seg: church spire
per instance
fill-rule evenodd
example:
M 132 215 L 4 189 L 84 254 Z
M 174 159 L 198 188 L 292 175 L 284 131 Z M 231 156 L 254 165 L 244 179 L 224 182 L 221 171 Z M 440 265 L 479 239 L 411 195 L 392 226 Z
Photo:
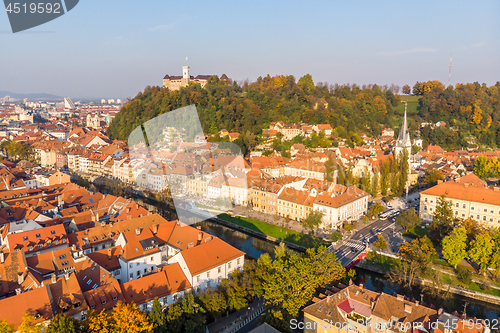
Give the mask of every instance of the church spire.
M 401 127 L 400 132 L 398 137 L 397 146 L 403 147 L 410 146 L 411 144 L 410 137 L 408 129 L 407 120 L 407 102 L 405 102 L 405 110 L 403 123 Z

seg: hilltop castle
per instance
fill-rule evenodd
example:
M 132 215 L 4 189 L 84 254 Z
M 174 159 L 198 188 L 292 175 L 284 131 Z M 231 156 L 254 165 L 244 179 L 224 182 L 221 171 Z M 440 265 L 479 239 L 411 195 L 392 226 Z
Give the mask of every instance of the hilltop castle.
M 210 77 L 214 75 L 199 75 L 195 77 L 190 75 L 190 66 L 183 66 L 183 76 L 170 76 L 167 74 L 163 79 L 163 86 L 168 88 L 171 90 L 177 90 L 181 87 L 185 87 L 188 86 L 189 82 L 199 83 L 203 88 Z M 222 80 L 229 80 L 229 78 L 224 74 L 219 78 Z

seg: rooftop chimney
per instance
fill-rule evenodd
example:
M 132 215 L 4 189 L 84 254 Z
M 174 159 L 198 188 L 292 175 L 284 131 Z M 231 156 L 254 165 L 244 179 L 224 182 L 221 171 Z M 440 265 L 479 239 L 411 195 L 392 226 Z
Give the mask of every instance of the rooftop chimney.
M 21 288 L 17 288 L 15 289 L 16 295 L 17 295 L 21 294 L 21 290 L 22 292 Z
M 20 272 L 18 272 L 18 284 L 21 285 L 24 281 L 24 273 Z
M 153 234 L 157 234 L 158 230 L 158 224 L 154 224 L 152 227 L 152 230 Z
M 411 313 L 412 311 L 411 305 L 409 304 L 405 304 L 404 307 L 404 311 L 408 313 Z
M 438 311 L 438 315 L 441 315 L 443 312 L 443 308 L 439 308 Z
M 126 213 L 129 213 L 130 211 L 130 207 L 128 207 L 127 206 Z
M 108 257 L 109 261 L 111 258 L 111 253 L 112 255 L 111 250 L 111 248 L 109 248 L 107 249 Z
M 203 237 L 203 232 L 199 232 L 198 235 L 198 241 L 201 242 Z
M 415 303 L 418 308 L 419 305 L 419 301 L 417 300 L 416 299 Z
M 0 263 L 4 264 L 3 263 L 5 262 L 5 257 L 3 251 L 0 251 Z
M 63 275 L 65 276 L 65 280 L 69 280 L 70 273 L 68 272 L 67 272 Z
M 364 286 L 362 283 L 360 284 L 359 285 L 360 289 L 363 290 Z
M 397 294 L 397 300 L 403 301 L 404 299 L 405 298 L 401 295 Z
M 136 235 L 140 235 L 141 233 L 141 228 L 137 228 L 136 231 Z
M 353 285 L 353 283 L 352 279 L 350 279 L 349 284 L 349 286 Z
M 57 279 L 56 275 L 53 273 L 51 275 L 51 281 L 52 283 L 56 283 Z
M 443 181 L 444 180 L 437 180 L 437 184 L 441 184 Z

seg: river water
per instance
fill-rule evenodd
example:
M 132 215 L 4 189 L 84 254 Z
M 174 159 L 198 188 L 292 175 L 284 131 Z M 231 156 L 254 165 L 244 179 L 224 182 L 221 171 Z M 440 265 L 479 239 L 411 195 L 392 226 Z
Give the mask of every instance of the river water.
M 210 221 L 201 221 L 192 226 L 200 226 L 202 230 L 220 238 L 246 253 L 248 257 L 256 259 L 261 255 L 265 253 L 272 254 L 276 245 L 269 241 L 262 240 Z M 453 296 L 447 300 L 439 300 L 435 301 L 436 307 L 443 307 L 445 311 L 450 313 L 455 310 L 462 312 L 464 308 L 464 304 L 467 302 L 466 312 L 469 317 L 474 317 L 493 320 L 500 318 L 500 305 L 494 305 L 475 300 L 457 296 Z M 362 269 L 356 268 L 357 274 L 355 284 L 363 283 L 366 288 L 373 291 L 391 294 L 395 292 L 404 294 L 399 285 L 389 282 L 384 275 Z M 412 296 L 419 300 L 421 299 L 419 290 L 413 289 Z M 430 296 L 424 294 L 424 303 Z

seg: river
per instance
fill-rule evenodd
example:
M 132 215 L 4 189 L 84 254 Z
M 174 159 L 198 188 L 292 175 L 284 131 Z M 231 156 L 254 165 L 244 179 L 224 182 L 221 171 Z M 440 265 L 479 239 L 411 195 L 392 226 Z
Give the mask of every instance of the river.
M 246 253 L 248 257 L 256 259 L 262 254 L 267 253 L 272 255 L 275 244 L 269 241 L 262 240 L 210 221 L 201 221 L 192 226 L 200 226 L 202 230 L 220 238 Z M 438 300 L 434 302 L 437 307 L 443 307 L 445 311 L 450 313 L 455 310 L 462 312 L 464 308 L 464 304 L 467 302 L 466 312 L 469 317 L 474 317 L 493 320 L 500 318 L 500 305 L 496 305 L 485 303 L 480 301 L 452 295 L 450 299 L 446 300 Z M 404 294 L 399 285 L 389 282 L 383 275 L 362 269 L 356 268 L 357 273 L 355 283 L 363 283 L 367 289 L 378 292 L 383 292 L 389 294 L 396 292 Z M 421 299 L 420 290 L 414 289 L 411 296 L 419 300 Z M 424 294 L 424 303 L 431 296 Z

